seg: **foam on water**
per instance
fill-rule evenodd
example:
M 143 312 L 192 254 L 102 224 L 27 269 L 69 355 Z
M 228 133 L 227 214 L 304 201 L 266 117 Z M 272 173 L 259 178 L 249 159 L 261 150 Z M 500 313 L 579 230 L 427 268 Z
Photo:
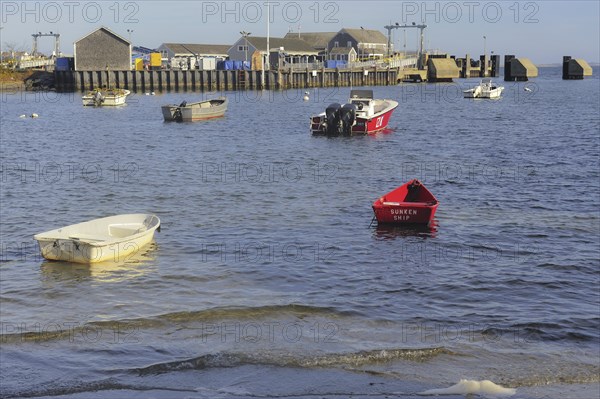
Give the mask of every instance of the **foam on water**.
M 459 395 L 475 394 L 490 398 L 508 397 L 516 394 L 516 389 L 512 388 L 505 388 L 488 380 L 484 380 L 480 381 L 461 379 L 458 383 L 448 388 L 432 389 L 419 393 L 421 395 L 448 395 L 461 394 Z

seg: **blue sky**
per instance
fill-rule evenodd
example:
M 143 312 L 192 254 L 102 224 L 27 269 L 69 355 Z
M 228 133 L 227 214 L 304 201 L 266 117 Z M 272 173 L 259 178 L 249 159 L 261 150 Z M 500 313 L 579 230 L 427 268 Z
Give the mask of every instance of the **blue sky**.
M 529 58 L 536 64 L 560 63 L 564 54 L 585 59 L 591 63 L 600 62 L 600 2 L 595 0 L 585 1 L 381 1 L 294 1 L 281 0 L 271 2 L 270 36 L 283 36 L 289 31 L 337 31 L 343 27 L 377 29 L 385 33 L 384 26 L 390 23 L 410 24 L 414 22 L 427 24 L 425 44 L 427 48 L 440 50 L 460 56 L 468 53 L 472 56 L 482 54 L 485 44 L 487 51 L 502 55 L 509 54 Z M 61 34 L 61 51 L 72 55 L 74 41 L 101 26 L 105 26 L 126 38 L 131 37 L 134 44 L 149 47 L 156 47 L 164 42 L 231 44 L 239 38 L 241 30 L 249 31 L 253 36 L 266 36 L 267 16 L 266 1 L 38 1 L 7 1 L 1 0 L 0 41 L 4 50 L 11 46 L 30 51 L 32 44 L 31 34 L 35 32 L 53 32 Z M 395 48 L 417 49 L 417 29 L 399 29 L 394 32 Z M 41 38 L 39 44 L 41 51 L 52 51 L 53 38 Z

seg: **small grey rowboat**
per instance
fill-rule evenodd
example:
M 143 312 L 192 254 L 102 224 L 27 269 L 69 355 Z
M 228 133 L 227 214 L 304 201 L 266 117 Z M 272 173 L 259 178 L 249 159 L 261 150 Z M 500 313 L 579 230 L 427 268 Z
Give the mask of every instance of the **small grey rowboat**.
M 228 100 L 226 97 L 220 97 L 218 98 L 212 99 L 199 102 L 189 103 L 185 101 L 178 105 L 165 105 L 161 107 L 163 116 L 165 121 L 194 121 L 222 117 L 227 110 Z

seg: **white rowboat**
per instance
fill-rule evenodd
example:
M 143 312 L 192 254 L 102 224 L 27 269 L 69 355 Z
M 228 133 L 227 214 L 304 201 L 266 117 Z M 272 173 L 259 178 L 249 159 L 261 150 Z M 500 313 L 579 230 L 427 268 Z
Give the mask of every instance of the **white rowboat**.
M 115 106 L 124 105 L 126 101 L 127 96 L 130 94 L 130 90 L 120 89 L 95 89 L 88 92 L 86 95 L 82 96 L 83 106 Z
M 155 231 L 160 228 L 160 220 L 156 215 L 148 214 L 124 214 L 91 220 L 34 235 L 34 239 L 38 242 L 42 256 L 46 259 L 88 264 L 106 261 L 123 261 L 136 253 L 143 247 L 151 242 Z

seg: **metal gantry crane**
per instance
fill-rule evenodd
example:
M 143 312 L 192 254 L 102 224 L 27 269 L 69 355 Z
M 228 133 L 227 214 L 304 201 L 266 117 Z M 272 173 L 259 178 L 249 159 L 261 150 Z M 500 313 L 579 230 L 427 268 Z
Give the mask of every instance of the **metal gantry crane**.
M 418 57 L 418 64 L 419 62 L 418 68 L 421 69 L 423 68 L 423 61 L 424 39 L 424 29 L 428 26 L 425 24 L 417 24 L 413 22 L 412 25 L 401 25 L 397 22 L 393 25 L 387 25 L 383 27 L 388 30 L 388 58 L 390 57 L 391 41 L 391 34 L 393 29 L 420 28 L 420 43 Z
M 52 36 L 55 38 L 54 49 L 54 53 L 53 55 L 57 57 L 60 55 L 60 34 L 51 32 L 49 33 L 42 33 L 40 32 L 32 34 L 33 38 L 33 43 L 32 54 L 34 57 L 37 53 L 38 47 L 38 38 L 41 37 L 48 36 Z

